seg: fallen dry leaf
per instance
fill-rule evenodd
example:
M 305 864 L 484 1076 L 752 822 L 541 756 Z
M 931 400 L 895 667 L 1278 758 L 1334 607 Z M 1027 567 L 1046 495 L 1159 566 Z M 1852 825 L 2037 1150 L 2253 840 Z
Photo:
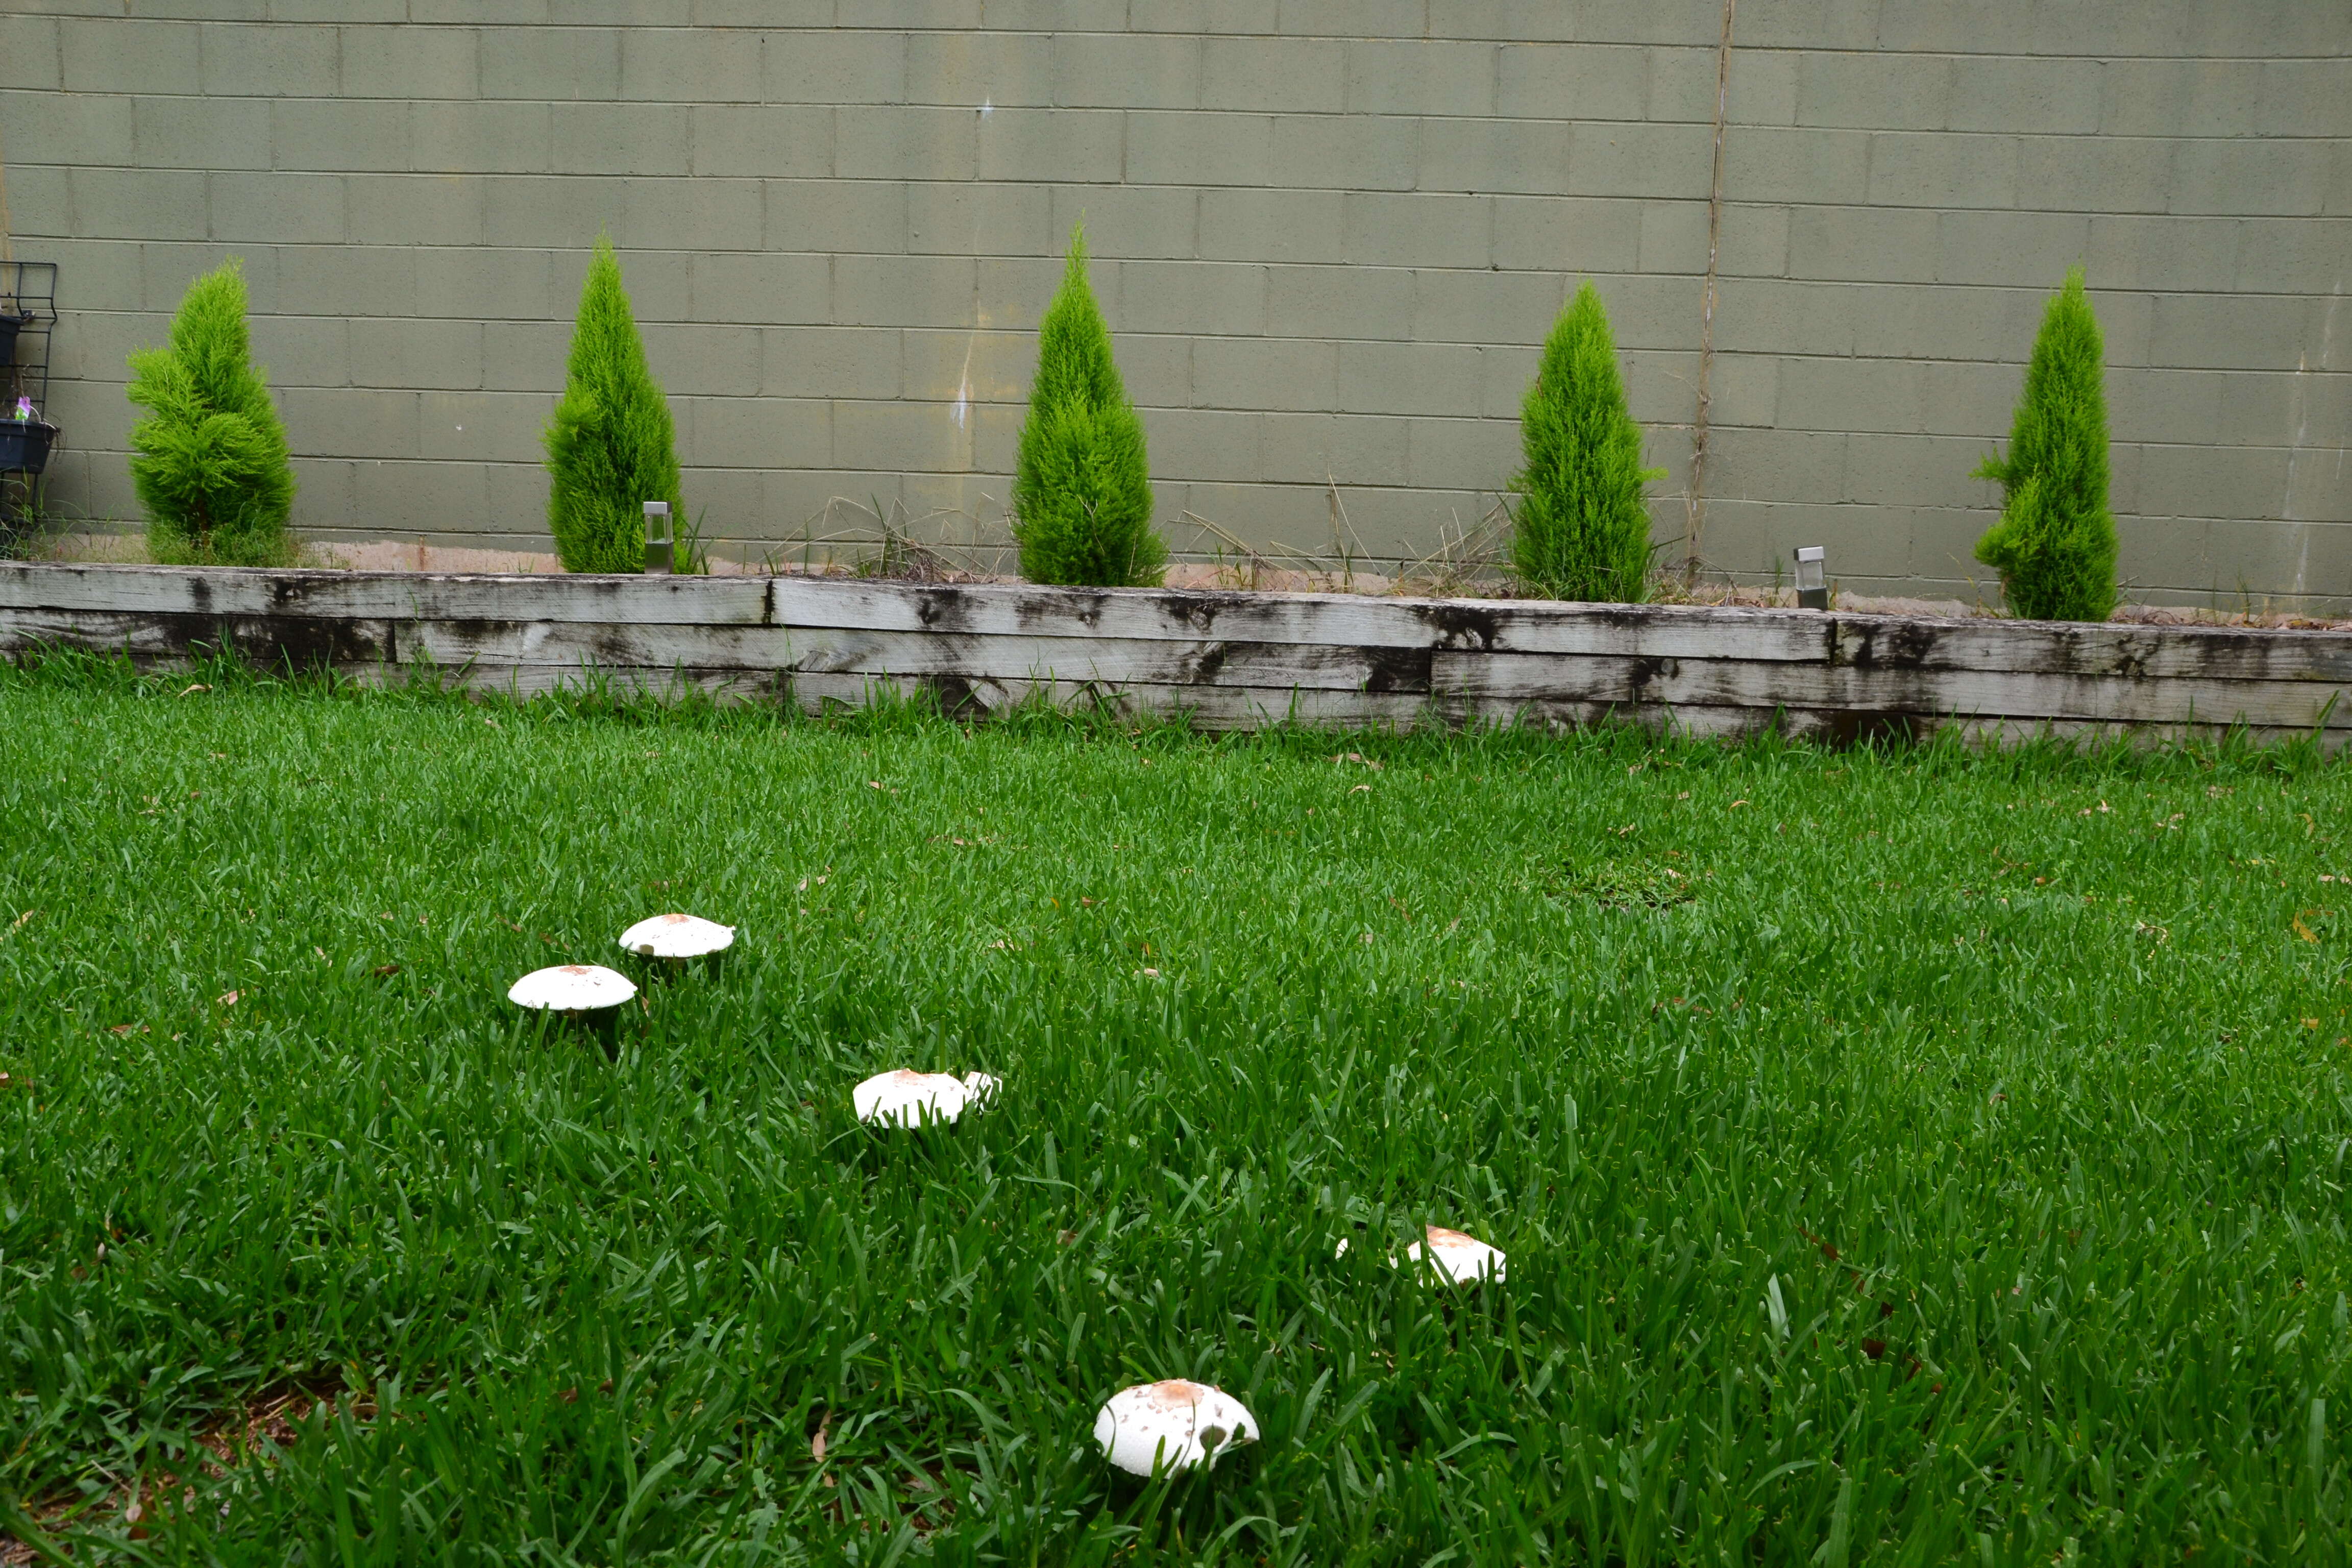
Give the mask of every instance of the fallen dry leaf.
M 1368 793 L 1371 792 L 1371 786 L 1368 784 L 1352 786 L 1350 793 Z
M 192 683 L 182 690 L 178 695 L 183 698 L 193 693 L 208 692 L 212 689 L 208 685 L 198 683 Z
M 371 972 L 375 978 L 387 978 L 402 973 L 402 965 L 396 963 L 387 963 L 377 966 Z
M 142 1024 L 129 1023 L 111 1026 L 109 1032 L 118 1037 L 128 1037 L 136 1033 L 144 1032 L 147 1026 Z
M 827 1436 L 830 1420 L 829 1411 L 822 1419 L 819 1427 L 811 1438 L 810 1448 L 813 1460 L 820 1464 L 824 1462 L 828 1447 Z
M 239 1000 L 242 994 L 238 991 L 233 990 L 223 994 L 216 999 L 219 1005 L 224 1007 L 234 1006 Z

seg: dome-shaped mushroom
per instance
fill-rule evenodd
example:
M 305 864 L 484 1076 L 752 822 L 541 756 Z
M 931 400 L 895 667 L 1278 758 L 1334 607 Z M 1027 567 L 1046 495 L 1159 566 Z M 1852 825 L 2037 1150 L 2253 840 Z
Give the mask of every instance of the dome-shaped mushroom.
M 1134 1475 L 1175 1474 L 1203 1463 L 1213 1466 L 1218 1457 L 1239 1444 L 1258 1440 L 1259 1431 L 1253 1415 L 1236 1400 L 1213 1386 L 1176 1379 L 1129 1387 L 1113 1395 L 1099 1410 L 1093 1434 L 1112 1466 Z
M 672 912 L 654 916 L 629 928 L 617 938 L 619 946 L 637 956 L 679 962 L 710 956 L 727 950 L 733 942 L 736 929 L 686 913 Z
M 1506 1272 L 1506 1255 L 1501 1250 L 1461 1232 L 1433 1225 L 1425 1227 L 1429 1264 L 1453 1284 L 1468 1284 L 1490 1278 L 1500 1282 Z M 1416 1263 L 1423 1261 L 1423 1245 L 1417 1243 L 1407 1247 L 1406 1257 Z
M 636 987 L 628 978 L 610 969 L 595 965 L 568 964 L 537 970 L 513 984 L 509 992 L 509 1000 L 520 1007 L 567 1016 L 592 1014 L 618 1006 L 636 995 Z
M 861 1122 L 911 1127 L 924 1121 L 954 1122 L 967 1107 L 983 1107 L 995 1097 L 999 1080 L 978 1072 L 961 1079 L 946 1073 L 926 1073 L 901 1069 L 874 1076 L 856 1085 L 853 1092 L 853 1105 Z

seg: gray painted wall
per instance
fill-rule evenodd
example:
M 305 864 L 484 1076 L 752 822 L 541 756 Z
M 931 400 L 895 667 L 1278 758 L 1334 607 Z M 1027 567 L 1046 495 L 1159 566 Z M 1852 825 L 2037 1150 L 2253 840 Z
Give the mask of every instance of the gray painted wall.
M 1189 510 L 1249 540 L 1329 545 L 1332 481 L 1372 553 L 1416 555 L 1486 511 L 1515 465 L 1517 404 L 1564 292 L 1591 276 L 1612 310 L 1660 485 L 1656 533 L 1681 552 L 1707 252 L 1720 0 L 20 0 L 0 21 L 0 139 L 17 255 L 63 262 L 55 414 L 68 427 L 55 496 L 66 510 L 129 520 L 124 355 L 156 340 L 189 277 L 227 254 L 246 258 L 266 361 L 302 461 L 299 524 L 315 535 L 545 547 L 538 435 L 553 400 L 587 244 L 610 230 L 679 423 L 690 500 L 725 541 L 797 538 L 838 497 L 999 522 L 1040 312 L 1080 216 L 1171 521 Z M 1995 493 L 1969 471 L 2006 428 L 2042 301 L 2072 261 L 2085 262 L 2106 331 L 2124 574 L 2141 598 L 2352 597 L 2352 0 L 1747 0 L 1730 67 L 1704 557 L 1751 575 L 1800 542 L 1823 542 L 1849 589 L 1975 593 L 1969 552 Z

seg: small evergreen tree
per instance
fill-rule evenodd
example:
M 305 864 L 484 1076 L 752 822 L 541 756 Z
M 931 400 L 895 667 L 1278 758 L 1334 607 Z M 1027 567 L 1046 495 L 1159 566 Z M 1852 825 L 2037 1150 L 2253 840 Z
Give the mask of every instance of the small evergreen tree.
M 2004 486 L 2003 514 L 1975 547 L 1979 561 L 2000 571 L 2009 605 L 2020 616 L 2034 619 L 2105 621 L 2116 606 L 2118 540 L 2108 504 L 2109 455 L 2103 384 L 2103 341 L 2079 266 L 2047 307 L 2017 407 L 2007 460 L 1989 457 L 1977 474 Z
M 232 259 L 189 285 L 172 324 L 168 346 L 130 355 L 129 400 L 148 411 L 131 432 L 131 468 L 135 492 L 149 520 L 148 548 L 155 561 L 257 565 L 282 563 L 293 554 L 286 531 L 296 488 L 286 436 L 262 373 L 250 363 L 247 319 L 247 295 L 239 260 Z
M 599 237 L 583 283 L 563 395 L 544 437 L 551 483 L 549 521 L 563 567 L 576 573 L 639 573 L 644 569 L 644 502 L 666 500 L 675 521 L 685 517 L 673 419 L 661 388 L 651 374 L 623 281 L 622 269 L 609 239 Z
M 1153 504 L 1144 428 L 1125 392 L 1113 356 L 1111 339 L 1088 284 L 1083 226 L 1074 231 L 1063 283 L 1040 322 L 1038 363 L 1027 418 L 1021 432 L 1013 495 L 1013 526 L 1024 575 L 1036 583 L 1096 585 L 1157 585 L 1164 570 L 1166 549 L 1150 520 Z
M 1587 601 L 1639 602 L 1646 597 L 1651 543 L 1643 486 L 1664 471 L 1642 468 L 1643 432 L 1628 410 L 1609 320 L 1597 289 L 1588 280 L 1563 311 L 1548 338 L 1538 374 L 1523 404 L 1523 470 L 1511 480 L 1519 500 L 1512 545 L 1516 571 L 1525 584 L 1549 596 Z

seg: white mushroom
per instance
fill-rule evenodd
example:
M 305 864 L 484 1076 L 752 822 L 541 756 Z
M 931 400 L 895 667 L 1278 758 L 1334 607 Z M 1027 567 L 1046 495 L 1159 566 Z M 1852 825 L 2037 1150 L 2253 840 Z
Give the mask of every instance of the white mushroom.
M 1484 1279 L 1503 1279 L 1506 1269 L 1506 1253 L 1461 1232 L 1431 1225 L 1425 1233 L 1433 1266 L 1453 1284 L 1475 1283 Z M 1407 1248 L 1406 1257 L 1417 1264 L 1423 1261 L 1423 1245 L 1416 1242 Z M 1349 1249 L 1349 1240 L 1343 1237 L 1337 1245 L 1334 1257 L 1344 1257 Z M 1391 1268 L 1400 1266 L 1393 1254 L 1388 1258 Z
M 623 1005 L 636 994 L 636 987 L 627 977 L 603 966 L 569 964 L 535 971 L 513 984 L 509 993 L 510 1002 L 527 1009 L 572 1016 L 599 1012 Z
M 965 1079 L 945 1073 L 924 1073 L 902 1069 L 868 1078 L 853 1090 L 853 1105 L 861 1122 L 913 1127 L 922 1121 L 955 1122 L 968 1105 L 977 1105 L 992 1097 L 997 1080 L 977 1073 Z
M 1218 1457 L 1236 1445 L 1258 1440 L 1256 1421 L 1240 1403 L 1216 1388 L 1182 1380 L 1170 1380 L 1121 1389 L 1100 1408 L 1093 1433 L 1112 1466 L 1135 1475 L 1174 1474 L 1205 1463 L 1213 1466 Z
M 964 1087 L 968 1102 L 980 1109 L 992 1102 L 1002 1088 L 1001 1079 L 986 1073 L 972 1072 L 963 1075 L 961 1081 Z
M 622 948 L 638 956 L 681 962 L 705 957 L 725 951 L 734 941 L 735 928 L 687 914 L 674 912 L 654 916 L 628 928 L 617 940 Z

